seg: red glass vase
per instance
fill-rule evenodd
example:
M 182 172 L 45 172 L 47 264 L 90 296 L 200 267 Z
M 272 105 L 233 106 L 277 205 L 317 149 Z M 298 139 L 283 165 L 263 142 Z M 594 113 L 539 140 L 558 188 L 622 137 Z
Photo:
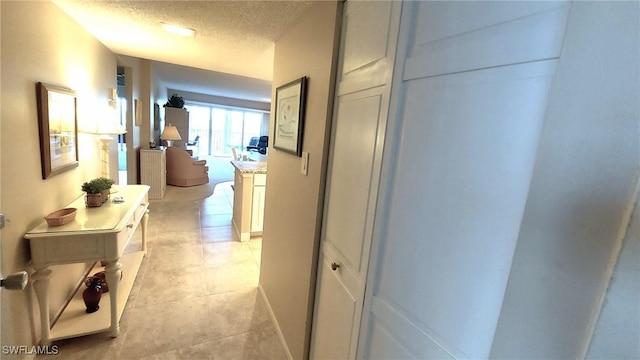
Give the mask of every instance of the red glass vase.
M 89 285 L 83 292 L 83 298 L 86 308 L 86 313 L 91 313 L 96 312 L 99 308 L 99 304 L 102 294 L 100 282 L 100 278 L 94 277 Z

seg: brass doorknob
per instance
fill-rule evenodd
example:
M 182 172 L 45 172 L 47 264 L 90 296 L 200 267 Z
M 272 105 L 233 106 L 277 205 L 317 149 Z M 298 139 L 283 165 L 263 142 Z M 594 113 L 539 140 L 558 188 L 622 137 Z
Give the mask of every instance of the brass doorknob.
M 331 268 L 334 272 L 335 271 L 341 266 L 335 262 L 332 262 L 331 264 Z

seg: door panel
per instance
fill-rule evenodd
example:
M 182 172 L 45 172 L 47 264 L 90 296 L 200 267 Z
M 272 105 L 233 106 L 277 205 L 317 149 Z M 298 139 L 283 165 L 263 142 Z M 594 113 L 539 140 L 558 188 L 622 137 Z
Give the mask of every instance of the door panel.
M 412 2 L 403 20 L 398 61 L 402 78 L 394 80 L 394 94 L 402 94 L 392 100 L 392 109 L 397 108 L 397 132 L 385 143 L 394 150 L 384 155 L 390 165 L 383 178 L 388 185 L 384 199 L 392 199 L 379 207 L 375 253 L 375 274 L 368 283 L 365 315 L 367 339 L 361 351 L 364 358 L 386 357 L 390 348 L 400 348 L 398 355 L 409 353 L 411 358 L 488 358 L 490 351 L 527 197 L 551 82 L 554 77 L 568 8 L 563 3 L 526 3 L 517 8 L 510 2 L 483 3 L 481 12 L 475 2 Z M 535 22 L 538 45 L 519 52 L 513 46 L 512 38 L 526 37 Z M 512 52 L 492 51 L 503 47 L 514 48 Z M 473 23 L 473 28 L 450 29 Z M 476 51 L 479 43 L 484 53 Z
M 391 6 L 391 2 L 382 2 L 374 7 L 366 3 L 360 4 L 361 8 L 351 9 L 347 14 L 345 24 L 345 33 L 344 40 L 347 45 L 343 49 L 343 74 L 348 73 L 380 60 L 384 58 L 387 54 L 389 22 L 390 22 Z
M 334 156 L 331 169 L 331 177 L 326 186 L 330 189 L 327 201 L 327 212 L 324 241 L 331 243 L 345 259 L 355 272 L 360 272 L 362 260 L 367 220 L 369 196 L 380 110 L 380 94 L 351 100 L 341 101 L 338 106 L 338 114 L 334 122 L 335 134 L 333 146 Z
M 317 320 L 314 324 L 317 334 L 314 339 L 314 359 L 339 359 L 344 358 L 344 354 L 348 354 L 353 341 L 352 334 L 354 324 L 353 319 L 355 314 L 357 302 L 350 292 L 345 291 L 345 287 L 340 277 L 339 268 L 335 271 L 331 270 L 331 265 L 328 259 L 323 257 L 319 271 L 319 278 L 321 282 L 319 286 L 322 290 L 319 294 L 318 305 L 315 311 L 317 314 Z
M 397 39 L 397 28 L 402 3 L 390 1 L 348 1 L 345 6 L 340 61 L 339 65 L 326 190 L 323 228 L 315 303 L 310 358 L 315 359 L 344 359 L 356 357 L 368 265 L 382 154 L 381 146 L 383 142 L 389 101 L 391 67 Z

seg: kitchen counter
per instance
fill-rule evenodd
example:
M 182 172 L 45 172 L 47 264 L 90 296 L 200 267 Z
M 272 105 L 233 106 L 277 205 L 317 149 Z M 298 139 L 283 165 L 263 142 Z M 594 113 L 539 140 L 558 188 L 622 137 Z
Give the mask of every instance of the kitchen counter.
M 267 164 L 266 162 L 244 161 L 230 161 L 235 168 L 234 185 L 233 218 L 232 221 L 234 229 L 241 241 L 249 241 L 250 237 L 262 235 L 263 225 Z
M 235 168 L 242 173 L 262 174 L 266 174 L 267 170 L 267 162 L 245 161 L 231 161 L 231 163 Z

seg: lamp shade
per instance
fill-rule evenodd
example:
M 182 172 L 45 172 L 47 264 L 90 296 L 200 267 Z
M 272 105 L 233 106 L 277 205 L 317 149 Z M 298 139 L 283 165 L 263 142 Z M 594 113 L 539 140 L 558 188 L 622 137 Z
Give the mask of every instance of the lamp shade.
M 104 135 L 120 135 L 126 133 L 126 130 L 116 121 L 102 121 L 97 123 L 96 128 L 94 133 Z M 111 118 L 106 118 L 109 119 Z
M 104 135 L 120 135 L 126 133 L 126 129 L 119 123 L 116 111 L 111 109 L 108 109 L 98 115 L 96 120 L 91 124 L 85 127 L 84 131 L 91 134 Z
M 165 126 L 160 138 L 164 140 L 180 140 L 182 139 L 176 127 L 172 125 L 169 125 Z

